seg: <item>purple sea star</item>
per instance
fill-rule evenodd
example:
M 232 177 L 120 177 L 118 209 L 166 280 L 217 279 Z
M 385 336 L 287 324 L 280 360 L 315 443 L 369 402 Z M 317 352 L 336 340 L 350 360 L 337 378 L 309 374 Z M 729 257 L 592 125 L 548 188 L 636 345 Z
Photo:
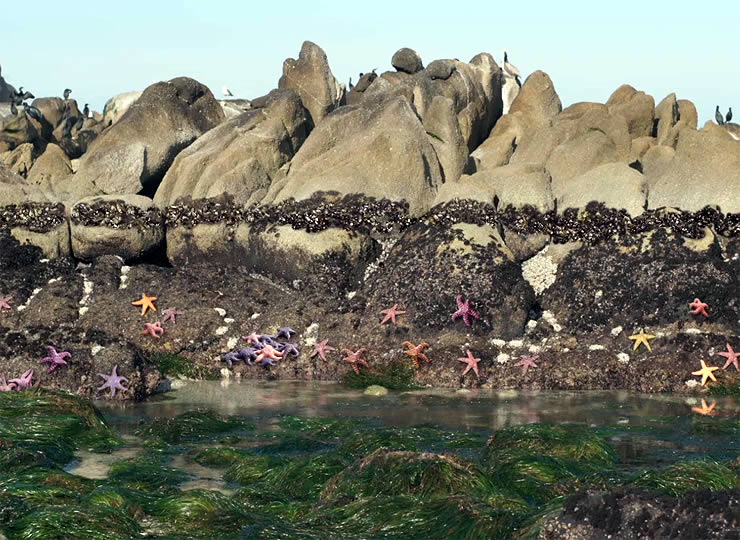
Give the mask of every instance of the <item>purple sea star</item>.
M 471 327 L 470 317 L 474 317 L 476 319 L 480 319 L 479 314 L 470 307 L 470 301 L 469 299 L 464 302 L 462 300 L 462 295 L 456 297 L 457 311 L 452 315 L 452 319 L 454 322 L 457 318 L 462 317 L 466 326 Z
M 111 375 L 99 374 L 98 375 L 104 378 L 105 382 L 102 386 L 98 387 L 97 392 L 108 388 L 112 390 L 110 396 L 111 398 L 115 397 L 116 389 L 125 391 L 129 390 L 121 385 L 121 381 L 129 382 L 127 378 L 117 374 L 117 365 L 115 365 L 112 371 Z
M 173 308 L 169 308 L 162 311 L 163 316 L 162 323 L 166 322 L 171 319 L 176 325 L 176 316 L 184 313 Z
M 277 335 L 275 337 L 276 339 L 280 339 L 282 337 L 286 339 L 290 339 L 293 334 L 296 334 L 296 331 L 291 328 L 287 327 L 283 327 L 278 329 Z
M 239 350 L 236 354 L 236 356 L 244 361 L 248 365 L 253 365 L 253 361 L 257 359 L 258 353 L 258 349 L 250 347 L 244 348 Z
M 10 295 L 4 297 L 0 297 L 0 312 L 4 309 L 8 309 L 8 310 L 12 309 L 10 305 L 10 301 L 14 298 Z
M 263 345 L 269 345 L 275 348 L 278 344 L 278 342 L 274 339 L 278 336 L 265 334 L 259 337 L 259 343 Z
M 283 358 L 287 357 L 288 355 L 292 354 L 296 357 L 298 357 L 300 353 L 299 349 L 296 344 L 290 343 L 285 343 L 282 349 L 283 354 Z
M 227 353 L 222 356 L 222 360 L 226 362 L 229 368 L 233 367 L 233 363 L 239 361 L 240 359 L 236 352 L 232 351 Z
M 521 360 L 513 365 L 517 367 L 522 367 L 522 375 L 526 374 L 528 368 L 536 368 L 538 367 L 535 362 L 539 357 L 539 355 L 532 356 L 523 356 Z
M 0 384 L 0 391 L 10 391 L 14 390 L 16 384 L 12 382 L 8 383 L 6 379 L 5 375 L 1 375 L 0 378 L 1 382 L 2 380 L 2 384 Z
M 311 354 L 311 359 L 318 354 L 325 362 L 326 360 L 325 353 L 329 351 L 336 350 L 335 348 L 327 345 L 329 339 L 326 339 L 321 342 L 315 345 L 315 350 Z
M 51 373 L 55 371 L 57 367 L 68 365 L 64 358 L 70 358 L 72 353 L 66 352 L 57 353 L 56 349 L 52 346 L 46 346 L 48 351 L 49 355 L 41 360 L 41 363 L 44 364 L 49 363 L 50 365 L 47 373 Z
M 16 390 L 20 391 L 26 389 L 31 388 L 32 384 L 32 380 L 34 371 L 33 369 L 28 369 L 20 378 L 12 379 L 8 382 L 11 384 L 15 384 Z

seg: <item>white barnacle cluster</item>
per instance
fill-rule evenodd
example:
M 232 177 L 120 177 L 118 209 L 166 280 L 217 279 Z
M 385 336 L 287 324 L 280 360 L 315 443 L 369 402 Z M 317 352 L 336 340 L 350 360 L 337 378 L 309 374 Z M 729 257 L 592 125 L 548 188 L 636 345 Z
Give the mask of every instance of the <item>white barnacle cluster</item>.
M 545 310 L 542 314 L 542 318 L 552 327 L 555 332 L 559 332 L 562 330 L 562 326 L 558 324 L 557 320 L 554 314 L 548 310 Z
M 522 264 L 522 273 L 523 279 L 529 283 L 537 295 L 541 294 L 555 282 L 557 271 L 557 265 L 553 262 L 551 258 L 545 255 L 543 250 Z
M 318 342 L 319 330 L 319 324 L 314 322 L 306 328 L 303 334 L 303 341 L 305 346 L 309 347 L 313 346 Z
M 591 344 L 593 345 L 589 345 L 589 350 L 592 351 L 600 350 L 604 350 L 606 348 L 602 345 L 598 344 Z
M 505 364 L 508 363 L 511 358 L 508 354 L 502 352 L 501 351 L 496 358 L 497 363 L 501 364 Z
M 24 304 L 17 306 L 16 310 L 20 312 L 21 311 L 25 310 L 33 299 L 42 289 L 40 288 L 35 288 L 32 293 Z
M 119 285 L 119 289 L 123 289 L 127 288 L 128 275 L 127 275 L 130 270 L 131 266 L 124 266 L 126 265 L 122 266 L 120 270 Z
M 630 362 L 630 355 L 626 353 L 622 352 L 621 352 L 617 354 L 617 357 L 618 361 L 625 364 Z

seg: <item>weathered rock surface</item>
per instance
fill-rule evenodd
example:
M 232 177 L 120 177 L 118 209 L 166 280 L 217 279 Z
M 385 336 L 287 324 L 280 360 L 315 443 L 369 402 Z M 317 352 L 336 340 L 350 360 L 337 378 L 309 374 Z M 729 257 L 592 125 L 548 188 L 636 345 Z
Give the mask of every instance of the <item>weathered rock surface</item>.
M 279 89 L 294 89 L 300 97 L 305 108 L 309 111 L 312 121 L 316 125 L 329 113 L 338 106 L 344 95 L 343 89 L 331 72 L 325 52 L 317 45 L 309 41 L 304 41 L 298 59 L 288 58 L 283 65 L 283 74 L 278 83 Z
M 165 237 L 164 218 L 151 199 L 140 195 L 119 195 L 93 196 L 81 199 L 71 208 L 70 226 L 72 251 L 75 257 L 84 260 L 90 260 L 107 255 L 116 255 L 127 261 L 139 259 L 161 247 Z
M 648 201 L 650 208 L 673 207 L 691 211 L 697 211 L 708 205 L 719 205 L 723 212 L 732 213 L 740 212 L 740 141 L 733 140 L 724 128 L 708 126 L 698 131 L 688 128 L 680 131 L 674 159 L 660 168 L 655 173 L 647 175 L 650 193 Z
M 370 101 L 367 97 L 361 104 L 343 107 L 330 115 L 316 127 L 292 160 L 287 177 L 283 180 L 273 184 L 264 202 L 278 202 L 291 198 L 298 200 L 310 198 L 316 193 L 362 194 L 379 199 L 386 198 L 397 201 L 406 200 L 414 212 L 418 213 L 429 208 L 443 179 L 436 154 L 420 121 L 407 101 L 399 97 L 385 98 L 381 96 Z M 389 132 L 388 125 L 393 125 L 394 129 Z
M 34 145 L 30 143 L 24 143 L 19 145 L 12 150 L 6 152 L 0 155 L 0 161 L 12 171 L 26 178 L 29 171 L 33 166 L 35 155 Z
M 621 86 L 611 95 L 606 104 L 610 114 L 622 116 L 626 120 L 631 138 L 635 138 L 652 135 L 655 112 L 655 105 L 653 97 L 641 91 L 638 91 L 631 86 L 626 84 Z
M 96 194 L 135 194 L 145 189 L 153 191 L 178 153 L 205 132 L 219 124 L 224 118 L 223 110 L 213 96 L 208 88 L 192 79 L 182 77 L 166 82 L 160 82 L 148 87 L 118 122 L 99 137 L 80 161 L 79 168 L 70 187 L 72 194 L 78 197 Z
M 424 68 L 421 57 L 419 56 L 417 52 L 409 48 L 402 48 L 395 52 L 391 60 L 391 64 L 397 71 L 412 74 L 416 73 Z
M 59 190 L 60 185 L 73 174 L 71 163 L 65 152 L 57 144 L 49 143 L 44 152 L 34 163 L 27 176 L 27 180 L 28 184 L 39 186 L 44 191 L 48 193 L 52 193 Z
M 105 103 L 103 114 L 103 123 L 106 128 L 116 123 L 141 96 L 143 92 L 137 91 L 122 93 L 112 97 Z
M 527 77 L 516 98 L 510 107 L 509 114 L 520 112 L 531 122 L 535 124 L 545 124 L 562 111 L 562 104 L 555 90 L 553 82 L 547 74 L 541 71 L 535 71 Z
M 253 109 L 228 120 L 202 136 L 178 155 L 159 186 L 154 198 L 155 203 L 161 207 L 173 204 L 179 197 L 188 196 L 193 199 L 214 197 L 226 192 L 232 195 L 237 204 L 258 203 L 266 193 L 281 167 L 291 160 L 308 135 L 311 125 L 310 119 L 297 94 L 292 90 L 276 90 L 269 95 L 264 107 Z
M 643 174 L 623 163 L 607 163 L 589 170 L 581 175 L 562 181 L 552 183 L 553 195 L 557 202 L 557 206 L 559 213 L 568 208 L 584 208 L 592 201 L 604 203 L 606 207 L 616 209 L 625 209 L 631 216 L 635 217 L 643 213 L 647 204 L 647 185 Z
M 10 115 L 0 118 L 0 153 L 15 149 L 16 147 L 25 143 L 38 143 L 40 138 L 38 124 L 28 118 L 25 114 L 20 113 L 17 115 Z

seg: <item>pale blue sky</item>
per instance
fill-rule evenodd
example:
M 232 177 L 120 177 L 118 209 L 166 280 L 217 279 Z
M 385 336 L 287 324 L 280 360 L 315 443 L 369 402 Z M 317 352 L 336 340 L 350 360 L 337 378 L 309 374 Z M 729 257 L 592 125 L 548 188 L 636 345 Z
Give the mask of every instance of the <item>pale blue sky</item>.
M 603 101 L 623 82 L 652 94 L 658 102 L 671 91 L 696 103 L 702 123 L 713 116 L 715 103 L 724 111 L 733 104 L 740 115 L 740 38 L 737 33 L 740 2 L 721 1 L 685 2 L 623 0 L 619 3 L 591 1 L 530 2 L 462 1 L 445 3 L 388 1 L 317 1 L 227 2 L 136 0 L 115 3 L 86 0 L 40 0 L 10 23 L 3 23 L 0 38 L 2 74 L 11 84 L 24 86 L 37 96 L 60 95 L 67 85 L 81 105 L 87 102 L 100 110 L 108 97 L 120 92 L 141 89 L 156 81 L 186 74 L 208 85 L 219 98 L 225 84 L 239 97 L 254 98 L 276 87 L 285 57 L 297 57 L 303 39 L 313 40 L 326 51 L 333 72 L 342 82 L 362 71 L 391 69 L 390 58 L 396 49 L 406 46 L 418 50 L 425 64 L 436 58 L 458 58 L 466 61 L 479 52 L 491 52 L 500 63 L 504 47 L 525 76 L 538 68 L 549 73 L 565 106 L 576 101 Z

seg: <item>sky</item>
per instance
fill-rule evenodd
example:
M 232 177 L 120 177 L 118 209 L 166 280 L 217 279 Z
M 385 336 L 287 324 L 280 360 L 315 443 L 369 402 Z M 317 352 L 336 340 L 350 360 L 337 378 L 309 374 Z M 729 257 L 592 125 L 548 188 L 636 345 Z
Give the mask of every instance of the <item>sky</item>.
M 433 2 L 374 0 L 370 2 L 289 1 L 253 2 L 208 1 L 128 0 L 110 8 L 107 2 L 80 0 L 38 0 L 33 3 L 32 15 L 17 17 L 0 31 L 0 64 L 5 81 L 41 96 L 61 95 L 66 86 L 73 90 L 72 97 L 100 111 L 109 97 L 179 76 L 190 76 L 209 86 L 219 99 L 224 84 L 238 97 L 255 98 L 276 87 L 285 58 L 298 56 L 303 40 L 312 40 L 326 51 L 333 74 L 343 83 L 360 72 L 391 70 L 391 55 L 401 47 L 414 48 L 426 64 L 437 58 L 456 58 L 467 61 L 480 52 L 490 52 L 500 64 L 504 48 L 524 76 L 539 68 L 549 74 L 564 106 L 581 101 L 605 102 L 615 89 L 625 82 L 652 95 L 657 103 L 670 92 L 696 103 L 701 123 L 713 117 L 716 104 L 724 112 L 734 104 L 740 116 L 740 39 L 736 31 L 740 13 L 740 2 L 706 0 L 699 3 L 648 0 L 615 2 L 579 1 L 502 3 L 494 0 L 437 3 Z

